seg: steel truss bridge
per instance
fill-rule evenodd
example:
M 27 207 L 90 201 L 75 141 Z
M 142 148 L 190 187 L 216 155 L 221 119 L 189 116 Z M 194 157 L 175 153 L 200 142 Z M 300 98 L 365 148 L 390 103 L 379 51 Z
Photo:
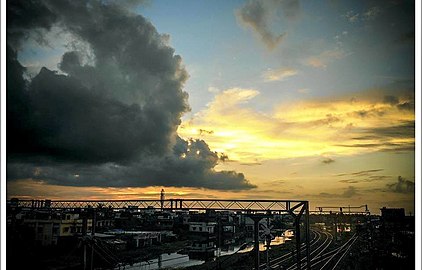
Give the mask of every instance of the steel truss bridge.
M 86 209 L 94 210 L 99 208 L 120 209 L 152 209 L 150 208 L 165 210 L 201 210 L 230 211 L 241 212 L 249 217 L 254 221 L 255 269 L 259 269 L 259 221 L 264 218 L 270 217 L 275 214 L 288 214 L 294 218 L 296 245 L 296 252 L 295 256 L 297 269 L 301 270 L 301 245 L 304 241 L 306 252 L 307 269 L 310 269 L 310 250 L 309 205 L 309 201 L 291 200 L 232 200 L 196 199 L 176 199 L 154 200 L 25 200 L 13 199 L 8 201 L 8 206 L 17 209 L 24 209 L 33 210 L 40 209 L 63 210 Z M 305 234 L 302 242 L 301 231 Z M 303 222 L 303 230 L 300 229 Z
M 105 208 L 122 209 L 133 208 L 144 209 L 153 208 L 167 210 L 193 210 L 240 211 L 258 213 L 267 212 L 278 213 L 295 212 L 300 210 L 298 205 L 308 201 L 280 200 L 224 200 L 202 199 L 188 199 L 144 200 L 62 200 L 19 200 L 13 199 L 8 202 L 18 207 L 25 208 L 39 208 L 62 209 L 93 208 L 97 208 L 101 207 Z

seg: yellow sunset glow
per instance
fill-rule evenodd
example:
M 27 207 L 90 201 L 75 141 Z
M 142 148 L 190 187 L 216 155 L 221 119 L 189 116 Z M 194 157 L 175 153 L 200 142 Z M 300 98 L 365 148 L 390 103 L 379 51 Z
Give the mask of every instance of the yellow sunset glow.
M 229 159 L 247 162 L 254 160 L 262 160 L 332 154 L 341 155 L 349 155 L 358 153 L 384 150 L 405 145 L 411 145 L 415 142 L 413 136 L 394 138 L 394 129 L 414 121 L 414 113 L 409 110 L 400 110 L 396 104 L 389 104 L 367 99 L 349 99 L 329 101 L 322 100 L 296 103 L 292 105 L 280 105 L 276 107 L 272 114 L 264 114 L 247 107 L 247 103 L 260 93 L 255 90 L 234 88 L 219 93 L 204 111 L 200 112 L 192 119 L 182 124 L 178 131 L 181 136 L 187 138 L 201 138 L 207 141 L 213 151 L 228 153 Z M 201 130 L 213 131 L 202 134 Z M 399 104 L 407 101 L 401 99 Z

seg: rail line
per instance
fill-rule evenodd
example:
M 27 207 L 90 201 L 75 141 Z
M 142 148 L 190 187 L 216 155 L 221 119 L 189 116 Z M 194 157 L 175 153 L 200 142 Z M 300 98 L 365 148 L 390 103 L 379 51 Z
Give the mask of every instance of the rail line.
M 321 255 L 331 244 L 333 240 L 333 236 L 331 233 L 323 231 L 325 232 L 323 232 L 326 236 L 326 237 L 323 243 L 322 243 L 312 250 L 310 254 L 311 256 L 311 261 L 315 258 Z M 301 265 L 304 270 L 306 266 L 307 266 L 305 258 L 301 260 Z M 296 264 L 294 264 L 287 268 L 285 268 L 289 270 L 293 270 L 297 269 L 297 268 Z M 277 265 L 274 267 L 278 267 Z M 318 254 L 315 253 L 319 252 L 318 253 Z
M 269 261 L 270 266 L 271 265 L 275 264 L 289 260 L 293 256 L 292 253 L 288 252 L 280 256 Z M 313 237 L 310 241 L 310 247 L 314 245 L 321 239 L 321 233 L 317 231 L 313 230 L 310 231 L 313 233 Z M 266 263 L 262 263 L 264 264 L 261 264 L 259 269 L 266 269 L 267 264 Z M 302 252 L 305 251 L 306 246 L 305 245 L 303 242 L 301 245 L 301 250 Z
M 330 233 L 326 232 L 322 232 L 315 230 L 311 230 L 314 235 L 310 242 L 310 246 L 311 250 L 310 254 L 311 256 L 316 253 L 319 252 L 318 254 L 314 255 L 314 257 L 318 256 L 332 243 L 333 237 Z M 284 265 L 282 264 L 294 258 L 294 253 L 288 252 L 276 258 L 272 259 L 269 263 L 271 269 L 280 269 L 278 268 Z M 260 265 L 260 269 L 266 269 L 267 265 L 265 263 Z M 303 243 L 301 246 L 301 252 L 305 252 L 306 248 Z M 297 269 L 295 264 L 286 269 Z M 302 262 L 306 262 L 306 258 L 302 258 Z M 326 236 L 322 243 L 321 242 L 324 235 Z
M 348 241 L 339 247 L 336 248 L 328 252 L 322 254 L 318 257 L 315 257 L 315 258 L 311 260 L 311 268 L 313 269 L 317 269 L 321 270 L 325 269 L 335 269 L 347 253 L 358 238 L 358 237 L 355 233 Z M 339 256 L 340 255 L 342 256 L 336 261 L 334 261 L 335 258 Z M 323 263 L 325 263 L 320 267 L 315 267 Z M 330 263 L 335 265 L 331 268 L 330 267 Z

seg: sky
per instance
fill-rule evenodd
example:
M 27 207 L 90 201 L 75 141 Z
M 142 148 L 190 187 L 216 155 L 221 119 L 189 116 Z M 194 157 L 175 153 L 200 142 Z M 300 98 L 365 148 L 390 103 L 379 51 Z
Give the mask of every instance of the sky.
M 310 200 L 311 210 L 320 206 L 368 206 L 371 212 L 378 214 L 381 207 L 404 207 L 407 213 L 414 213 L 415 171 L 415 21 L 413 1 L 296 1 L 292 0 L 244 1 L 137 1 L 133 0 L 119 1 L 35 1 L 12 0 L 7 7 L 7 198 L 90 199 L 127 199 L 158 198 L 162 187 L 168 198 L 184 198 Z

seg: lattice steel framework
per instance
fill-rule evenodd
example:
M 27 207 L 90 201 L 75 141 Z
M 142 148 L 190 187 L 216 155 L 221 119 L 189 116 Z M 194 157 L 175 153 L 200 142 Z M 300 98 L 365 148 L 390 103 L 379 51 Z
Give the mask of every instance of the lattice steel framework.
M 91 208 L 96 208 L 100 207 L 118 209 L 132 208 L 135 209 L 146 209 L 151 208 L 171 210 L 215 210 L 220 211 L 225 210 L 251 212 L 260 212 L 287 213 L 300 211 L 299 207 L 308 201 L 282 200 L 224 200 L 202 199 L 168 199 L 166 200 L 69 200 L 63 201 L 59 200 L 55 201 L 49 200 L 11 200 L 8 203 L 17 207 L 26 208 L 39 208 L 62 209 Z

